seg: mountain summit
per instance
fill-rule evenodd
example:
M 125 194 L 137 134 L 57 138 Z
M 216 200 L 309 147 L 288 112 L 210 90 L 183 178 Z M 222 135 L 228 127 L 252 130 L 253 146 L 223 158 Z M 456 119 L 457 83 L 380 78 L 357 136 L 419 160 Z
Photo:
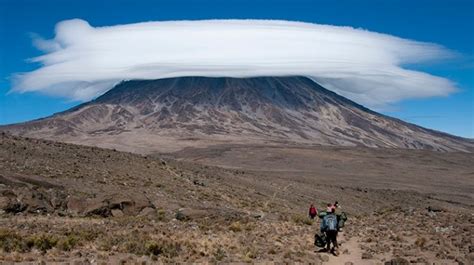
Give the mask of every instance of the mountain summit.
M 57 140 L 145 153 L 174 151 L 187 147 L 205 146 L 222 143 L 269 144 L 298 144 L 377 147 L 421 149 L 444 151 L 474 151 L 474 143 L 470 140 L 427 129 L 393 118 L 372 111 L 324 88 L 306 77 L 292 76 L 290 77 L 219 78 L 201 77 L 184 77 L 153 80 L 142 80 L 124 81 L 103 95 L 94 100 L 50 117 L 29 122 L 0 127 L 1 130 L 24 136 Z

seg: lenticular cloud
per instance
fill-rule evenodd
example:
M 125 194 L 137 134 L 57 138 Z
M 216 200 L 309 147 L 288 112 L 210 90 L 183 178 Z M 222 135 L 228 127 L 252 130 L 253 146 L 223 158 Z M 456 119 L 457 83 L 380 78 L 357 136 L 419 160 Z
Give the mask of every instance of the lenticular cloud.
M 45 54 L 30 60 L 42 64 L 36 71 L 16 75 L 13 91 L 37 91 L 78 100 L 89 100 L 103 93 L 122 80 L 139 79 L 153 79 L 183 76 L 229 76 L 234 77 L 300 75 L 308 76 L 325 87 L 360 103 L 375 107 L 403 99 L 445 95 L 455 90 L 454 84 L 448 80 L 421 72 L 405 69 L 406 65 L 448 58 L 453 54 L 439 45 L 414 41 L 354 28 L 285 21 L 259 20 L 218 20 L 151 22 L 103 27 L 93 27 L 83 20 L 75 19 L 60 22 L 56 26 L 54 39 L 46 40 L 36 37 L 33 44 Z

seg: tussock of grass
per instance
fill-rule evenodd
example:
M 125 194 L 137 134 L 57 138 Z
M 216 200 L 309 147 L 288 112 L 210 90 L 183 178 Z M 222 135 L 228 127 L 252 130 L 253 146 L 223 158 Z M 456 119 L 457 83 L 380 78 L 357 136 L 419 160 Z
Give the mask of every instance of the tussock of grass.
M 257 251 L 254 249 L 250 247 L 247 247 L 245 250 L 244 260 L 252 260 L 256 258 L 257 258 Z
M 218 247 L 214 253 L 214 257 L 217 261 L 221 261 L 226 257 L 226 253 L 225 252 L 221 247 Z
M 69 251 L 75 248 L 79 243 L 81 241 L 79 237 L 75 235 L 70 235 L 63 238 L 59 239 L 57 243 L 57 247 L 61 250 L 65 251 Z
M 234 232 L 241 232 L 243 230 L 242 225 L 241 223 L 237 221 L 238 222 L 234 222 L 229 225 L 229 230 L 233 231 Z
M 23 252 L 29 251 L 30 248 L 22 238 L 22 237 L 15 233 L 8 230 L 3 229 L 1 230 L 0 231 L 0 248 L 5 252 L 10 252 L 14 251 Z
M 104 236 L 103 238 L 99 238 L 99 245 L 101 250 L 108 251 L 115 249 L 120 252 L 127 253 L 131 253 L 139 255 L 152 255 L 159 256 L 159 255 L 170 258 L 177 256 L 181 250 L 181 244 L 178 242 L 169 240 L 164 238 L 158 239 L 153 239 L 148 235 L 143 233 L 139 233 L 135 231 L 135 232 L 128 234 L 122 235 L 118 235 Z
M 68 232 L 61 234 L 40 233 L 29 235 L 20 235 L 20 234 L 3 228 L 0 232 L 0 249 L 6 252 L 11 252 L 15 251 L 23 253 L 31 251 L 32 249 L 36 249 L 42 252 L 45 252 L 53 248 L 57 248 L 63 251 L 69 251 L 80 245 L 84 242 L 89 242 L 95 240 L 100 233 L 87 230 L 76 232 Z
M 425 245 L 427 241 L 426 238 L 422 237 L 418 237 L 414 243 L 415 245 L 416 246 L 420 248 L 423 248 Z
M 45 252 L 50 249 L 56 246 L 59 240 L 57 236 L 49 234 L 37 234 L 29 236 L 22 236 L 17 233 L 7 230 L 0 230 L 0 248 L 5 252 L 11 252 L 15 251 L 20 252 L 27 252 L 34 248 L 38 249 L 42 252 Z
M 294 223 L 301 225 L 312 225 L 314 221 L 309 218 L 301 215 L 293 215 L 292 219 Z
M 30 246 L 34 246 L 34 247 L 42 252 L 45 252 L 50 249 L 57 246 L 58 241 L 58 237 L 50 234 L 38 234 L 40 235 L 35 235 L 27 239 L 27 244 Z
M 158 209 L 157 214 L 157 220 L 160 221 L 165 221 L 166 219 L 166 211 L 163 209 Z

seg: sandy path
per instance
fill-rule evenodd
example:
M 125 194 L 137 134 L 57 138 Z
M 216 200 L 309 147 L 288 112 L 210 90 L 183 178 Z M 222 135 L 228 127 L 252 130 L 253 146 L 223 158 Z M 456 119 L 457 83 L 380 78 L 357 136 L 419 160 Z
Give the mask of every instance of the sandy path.
M 361 258 L 362 254 L 362 251 L 359 245 L 357 237 L 353 237 L 348 240 L 345 237 L 344 232 L 340 232 L 338 237 L 338 241 L 342 243 L 339 249 L 339 256 L 329 255 L 329 261 L 324 263 L 330 265 L 343 265 L 347 262 L 352 262 L 352 264 L 360 264 L 364 265 L 365 264 L 369 265 L 374 264 L 374 260 L 364 260 Z M 348 252 L 345 254 L 343 253 L 347 250 Z

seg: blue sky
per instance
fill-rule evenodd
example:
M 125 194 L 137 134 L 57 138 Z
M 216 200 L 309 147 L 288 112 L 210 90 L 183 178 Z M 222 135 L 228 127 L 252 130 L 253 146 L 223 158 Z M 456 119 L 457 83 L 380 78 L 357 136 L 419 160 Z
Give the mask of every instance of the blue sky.
M 415 40 L 440 44 L 461 54 L 455 59 L 435 64 L 407 66 L 412 68 L 450 79 L 458 84 L 459 91 L 446 97 L 405 100 L 387 109 L 383 113 L 426 127 L 474 139 L 474 0 L 459 0 L 443 1 L 439 0 L 413 1 L 388 0 L 384 1 L 330 1 L 300 0 L 284 1 L 234 0 L 220 1 L 216 0 L 160 1 L 117 1 L 5 0 L 0 1 L 0 124 L 5 124 L 24 121 L 47 116 L 79 104 L 63 98 L 56 98 L 34 93 L 8 93 L 11 87 L 11 77 L 13 73 L 26 72 L 38 68 L 37 64 L 29 63 L 25 60 L 42 54 L 32 46 L 30 33 L 36 33 L 46 38 L 54 37 L 54 27 L 57 22 L 68 19 L 79 18 L 86 20 L 93 26 L 104 26 L 147 21 L 213 19 L 283 19 L 325 24 L 355 27 Z

